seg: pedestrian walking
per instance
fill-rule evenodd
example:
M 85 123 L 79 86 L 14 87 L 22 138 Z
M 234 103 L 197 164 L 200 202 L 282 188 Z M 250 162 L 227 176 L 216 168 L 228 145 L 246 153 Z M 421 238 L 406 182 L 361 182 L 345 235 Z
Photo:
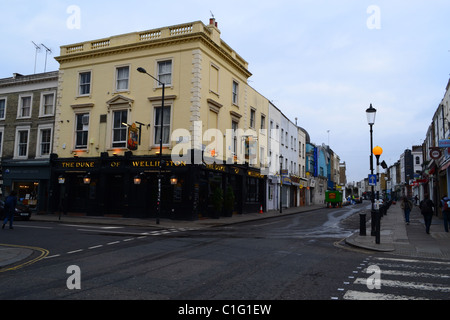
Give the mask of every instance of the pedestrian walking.
M 410 222 L 410 213 L 413 207 L 413 203 L 405 196 L 402 198 L 401 207 L 404 212 L 404 213 L 405 222 L 408 226 Z
M 430 234 L 430 228 L 434 211 L 433 212 L 434 205 L 433 201 L 429 199 L 429 195 L 425 193 L 425 199 L 421 201 L 419 206 L 421 210 L 422 215 L 424 216 L 424 220 L 427 234 Z
M 17 202 L 17 195 L 15 191 L 13 190 L 7 198 L 6 198 L 4 206 L 4 211 L 5 217 L 2 228 L 3 230 L 9 219 L 9 229 L 13 229 L 13 223 L 15 210 Z
M 446 196 L 444 196 L 441 201 L 442 213 L 443 214 L 444 226 L 445 232 L 449 232 L 450 216 L 450 199 Z

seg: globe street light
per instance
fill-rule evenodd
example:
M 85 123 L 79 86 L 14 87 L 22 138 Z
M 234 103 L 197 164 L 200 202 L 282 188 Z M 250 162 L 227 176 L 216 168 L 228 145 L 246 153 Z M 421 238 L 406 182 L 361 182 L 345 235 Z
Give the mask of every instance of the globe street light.
M 373 175 L 373 151 L 372 153 L 373 147 L 373 126 L 375 123 L 376 113 L 377 111 L 370 103 L 370 107 L 366 110 L 367 120 L 370 127 L 370 142 L 371 144 L 370 149 L 371 153 L 370 158 L 370 165 L 371 175 Z M 360 233 L 361 237 L 366 235 L 366 214 L 364 213 L 360 213 Z M 374 209 L 374 187 L 372 184 L 371 189 L 371 198 L 372 206 L 371 211 L 373 215 Z
M 162 87 L 162 100 L 160 116 L 160 141 L 159 160 L 159 164 L 158 185 L 158 189 L 157 204 L 158 208 L 157 211 L 156 224 L 160 225 L 161 207 L 161 188 L 162 172 L 163 158 L 162 160 L 163 138 L 163 114 L 164 110 L 165 90 L 165 84 L 148 73 L 147 72 L 144 68 L 140 67 L 136 69 L 138 72 L 146 74 L 159 83 Z

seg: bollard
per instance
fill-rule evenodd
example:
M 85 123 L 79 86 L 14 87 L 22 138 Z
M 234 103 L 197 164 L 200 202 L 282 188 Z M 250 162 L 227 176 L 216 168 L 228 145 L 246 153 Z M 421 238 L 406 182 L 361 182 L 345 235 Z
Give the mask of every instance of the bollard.
M 376 236 L 376 231 L 377 215 L 377 211 L 378 210 L 375 209 L 371 210 L 371 236 Z
M 360 236 L 366 236 L 366 212 L 358 214 L 360 215 Z
M 376 225 L 375 240 L 376 244 L 380 244 L 380 227 L 381 221 L 382 209 L 380 209 L 384 207 L 383 205 L 375 214 L 376 218 Z

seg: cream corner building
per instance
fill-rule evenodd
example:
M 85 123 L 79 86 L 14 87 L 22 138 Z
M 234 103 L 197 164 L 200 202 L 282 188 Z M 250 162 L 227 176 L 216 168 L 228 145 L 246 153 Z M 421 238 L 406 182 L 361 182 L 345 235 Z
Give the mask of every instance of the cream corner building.
M 56 59 L 60 64 L 53 150 L 56 157 L 55 176 L 60 177 L 59 203 L 66 203 L 65 210 L 92 213 L 127 215 L 131 208 L 145 217 L 153 216 L 154 198 L 142 200 L 138 197 L 154 194 L 156 169 L 159 165 L 160 139 L 162 133 L 164 159 L 172 171 L 166 174 L 165 181 L 174 176 L 178 177 L 178 182 L 172 185 L 163 185 L 163 208 L 167 214 L 186 218 L 181 212 L 177 213 L 176 204 L 193 203 L 189 211 L 194 218 L 211 210 L 211 196 L 219 186 L 223 190 L 230 185 L 235 191 L 235 208 L 254 210 L 264 203 L 264 177 L 259 170 L 268 166 L 267 155 L 269 151 L 267 129 L 269 101 L 248 85 L 249 72 L 248 63 L 223 41 L 215 20 L 211 19 L 207 26 L 200 21 L 62 46 L 60 54 Z M 171 161 L 173 154 L 187 156 L 192 150 L 202 150 L 203 157 L 192 164 L 202 165 L 197 174 L 183 170 L 190 157 L 181 162 Z M 135 123 L 140 131 L 139 147 L 129 152 L 129 136 L 128 127 Z M 135 175 L 145 176 L 146 185 L 132 185 Z M 81 178 L 89 174 L 88 186 L 83 185 Z M 162 112 L 163 95 L 161 82 L 165 84 L 164 107 Z M 149 75 L 137 72 L 137 68 L 144 68 Z M 208 199 L 201 199 L 206 192 Z

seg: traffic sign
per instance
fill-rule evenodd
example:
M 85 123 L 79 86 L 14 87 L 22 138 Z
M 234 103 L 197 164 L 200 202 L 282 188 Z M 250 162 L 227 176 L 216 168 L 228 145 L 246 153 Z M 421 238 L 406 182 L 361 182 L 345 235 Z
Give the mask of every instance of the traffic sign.
M 377 176 L 375 175 L 369 175 L 368 179 L 369 181 L 369 186 L 376 186 L 377 184 Z

